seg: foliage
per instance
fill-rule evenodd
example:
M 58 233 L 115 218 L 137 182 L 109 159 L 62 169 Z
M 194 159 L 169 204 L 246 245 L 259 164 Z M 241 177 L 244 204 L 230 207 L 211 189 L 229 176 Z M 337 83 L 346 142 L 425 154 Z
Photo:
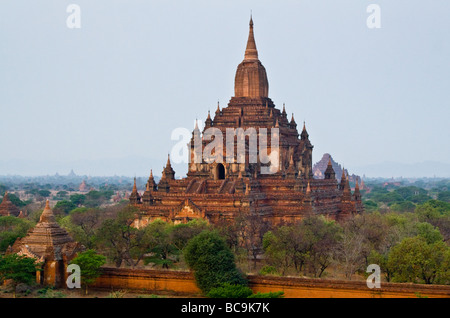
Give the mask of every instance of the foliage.
M 237 269 L 234 262 L 234 256 L 222 237 L 215 231 L 204 231 L 191 239 L 184 250 L 184 257 L 190 269 L 194 271 L 194 275 L 196 279 L 197 284 L 205 295 L 213 288 L 218 287 L 225 283 L 237 285 L 247 285 L 246 281 L 241 273 Z
M 40 295 L 39 298 L 65 298 L 66 296 L 63 292 L 59 291 L 55 291 L 54 288 L 50 287 L 46 287 L 37 291 L 38 294 Z
M 259 292 L 255 294 L 250 295 L 248 298 L 283 298 L 284 293 L 283 291 L 279 291 L 277 292 L 273 292 L 263 293 Z
M 46 198 L 50 196 L 51 194 L 52 193 L 48 190 L 40 190 L 36 193 L 40 196 L 44 198 Z
M 304 271 L 316 277 L 321 277 L 325 270 L 332 262 L 334 252 L 340 238 L 340 226 L 333 221 L 328 221 L 321 217 L 309 217 L 296 224 L 287 226 L 283 226 L 273 231 L 270 231 L 265 234 L 263 240 L 263 247 L 267 258 L 268 264 L 273 266 L 284 275 L 289 268 L 293 268 L 298 272 Z
M 40 268 L 41 264 L 37 263 L 35 259 L 24 256 L 20 256 L 17 254 L 9 254 L 5 255 L 0 255 L 0 281 L 8 280 L 12 281 L 14 297 L 15 297 L 15 291 L 18 284 L 21 283 L 31 285 L 34 281 L 36 276 L 36 272 L 41 270 Z
M 22 201 L 18 196 L 13 193 L 8 193 L 8 197 L 11 202 L 12 203 L 16 206 L 20 208 L 21 207 L 23 207 L 30 203 L 29 201 Z M 0 202 L 1 203 L 3 199 L 1 199 Z
M 25 219 L 18 218 L 13 216 L 4 216 L 0 218 L 0 252 L 5 252 L 8 247 L 13 245 L 17 238 L 24 237 L 32 226 L 31 222 Z
M 135 248 L 139 246 L 142 242 L 137 238 L 140 237 L 139 230 L 133 226 L 136 211 L 135 207 L 127 206 L 117 214 L 116 218 L 104 220 L 97 232 L 96 239 L 96 243 L 98 248 L 102 249 L 109 259 L 115 262 L 116 266 L 119 268 L 124 260 L 129 266 L 135 266 L 138 262 L 134 262 L 131 254 L 133 249 L 136 252 Z M 141 256 L 139 260 L 143 257 L 144 253 L 141 248 Z
M 237 285 L 228 283 L 224 283 L 219 286 L 211 289 L 207 294 L 206 296 L 210 298 L 247 298 L 253 294 L 252 290 L 248 287 L 243 285 Z
M 65 200 L 61 200 L 63 201 L 58 201 L 54 207 L 53 210 L 55 214 L 67 214 L 78 206 L 71 201 Z
M 83 205 L 86 200 L 86 196 L 82 194 L 74 194 L 70 196 L 70 201 L 76 205 L 76 206 L 80 206 Z
M 390 210 L 396 212 L 414 212 L 416 205 L 410 201 L 404 201 L 402 202 L 398 202 L 394 203 L 390 206 Z
M 278 275 L 278 271 L 277 270 L 274 266 L 266 265 L 260 269 L 259 274 L 262 275 Z
M 106 263 L 106 258 L 102 255 L 97 254 L 94 250 L 88 250 L 81 253 L 70 262 L 72 264 L 76 264 L 80 267 L 81 275 L 81 283 L 85 286 L 86 290 L 86 295 L 88 292 L 88 286 L 95 282 L 96 278 L 100 277 L 101 271 L 101 267 Z
M 450 203 L 450 191 L 442 191 L 444 192 L 440 192 L 437 196 L 437 199 L 441 201 L 448 202 L 446 203 Z
M 145 253 L 151 253 L 152 256 L 146 258 L 146 263 L 151 262 L 157 265 L 160 265 L 166 269 L 173 265 L 175 260 L 170 256 L 177 256 L 181 251 L 172 243 L 173 241 L 171 236 L 174 228 L 171 224 L 160 220 L 156 220 L 140 231 L 141 237 L 139 241 L 147 243 L 144 245 L 138 245 L 132 252 L 133 256 L 139 257 Z
M 392 269 L 393 275 L 393 281 L 398 282 L 408 282 L 432 284 L 435 283 L 448 284 L 450 276 L 450 248 L 444 242 L 440 241 L 430 244 L 422 237 L 419 236 L 411 238 L 406 238 L 399 244 L 393 247 L 387 262 L 388 267 Z

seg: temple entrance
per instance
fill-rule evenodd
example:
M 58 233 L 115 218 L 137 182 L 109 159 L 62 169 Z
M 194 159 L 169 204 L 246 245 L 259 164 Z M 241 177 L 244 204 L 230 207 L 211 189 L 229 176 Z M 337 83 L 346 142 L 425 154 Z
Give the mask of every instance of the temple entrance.
M 225 179 L 225 169 L 223 165 L 224 164 L 219 163 L 216 168 L 216 175 L 215 173 L 216 180 L 221 180 Z

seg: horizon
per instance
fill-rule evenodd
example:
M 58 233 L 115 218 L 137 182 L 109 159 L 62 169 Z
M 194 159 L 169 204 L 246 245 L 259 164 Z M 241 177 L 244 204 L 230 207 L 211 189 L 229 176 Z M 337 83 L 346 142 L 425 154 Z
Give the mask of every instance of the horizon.
M 233 95 L 234 74 L 237 66 L 243 59 L 251 8 L 260 60 L 267 70 L 269 82 L 269 95 L 280 110 L 284 101 L 289 115 L 293 112 L 298 123 L 305 121 L 313 146 L 313 163 L 318 162 L 324 153 L 328 153 L 351 173 L 373 177 L 392 174 L 400 165 L 410 167 L 412 173 L 450 177 L 450 149 L 448 145 L 450 109 L 450 77 L 450 43 L 445 35 L 450 29 L 450 22 L 446 17 L 450 3 L 440 0 L 424 4 L 419 1 L 376 1 L 381 7 L 382 29 L 367 29 L 367 3 L 325 0 L 312 3 L 270 3 L 266 1 L 248 1 L 241 3 L 191 1 L 188 5 L 180 1 L 155 2 L 77 1 L 81 8 L 81 29 L 68 29 L 66 25 L 68 1 L 56 4 L 51 1 L 25 4 L 29 10 L 23 12 L 24 0 L 0 4 L 0 37 L 4 44 L 0 53 L 0 111 L 0 134 L 8 137 L 0 139 L 0 175 L 38 176 L 69 173 L 71 169 L 84 175 L 107 176 L 148 175 L 151 169 L 159 176 L 174 142 L 170 133 L 179 126 L 192 130 L 195 118 L 205 120 L 208 110 L 214 111 L 218 100 L 222 109 Z M 173 164 L 178 178 L 187 172 L 187 163 Z M 422 173 L 415 170 L 422 164 Z M 437 167 L 426 167 L 431 162 Z

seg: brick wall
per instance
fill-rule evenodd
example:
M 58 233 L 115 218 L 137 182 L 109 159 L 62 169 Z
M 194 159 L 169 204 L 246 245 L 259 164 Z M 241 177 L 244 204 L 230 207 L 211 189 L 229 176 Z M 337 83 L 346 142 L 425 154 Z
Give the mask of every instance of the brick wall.
M 364 281 L 349 281 L 314 279 L 307 278 L 262 276 L 248 275 L 249 285 L 254 292 L 284 291 L 285 298 L 366 298 L 417 297 L 417 292 L 421 296 L 450 298 L 450 286 L 434 285 L 381 283 L 381 289 L 369 289 Z M 140 291 L 144 291 L 148 293 L 165 293 L 182 296 L 200 296 L 201 292 L 197 287 L 192 273 L 184 271 L 169 271 L 104 268 L 102 276 L 98 278 L 93 287 L 114 290 L 122 289 Z

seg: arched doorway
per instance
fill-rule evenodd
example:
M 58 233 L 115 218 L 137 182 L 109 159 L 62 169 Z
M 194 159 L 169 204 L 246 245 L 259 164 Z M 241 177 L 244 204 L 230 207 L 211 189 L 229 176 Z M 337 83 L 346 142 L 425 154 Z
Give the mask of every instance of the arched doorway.
M 223 165 L 224 164 L 219 163 L 216 167 L 216 178 L 217 180 L 221 180 L 225 179 L 225 169 Z

